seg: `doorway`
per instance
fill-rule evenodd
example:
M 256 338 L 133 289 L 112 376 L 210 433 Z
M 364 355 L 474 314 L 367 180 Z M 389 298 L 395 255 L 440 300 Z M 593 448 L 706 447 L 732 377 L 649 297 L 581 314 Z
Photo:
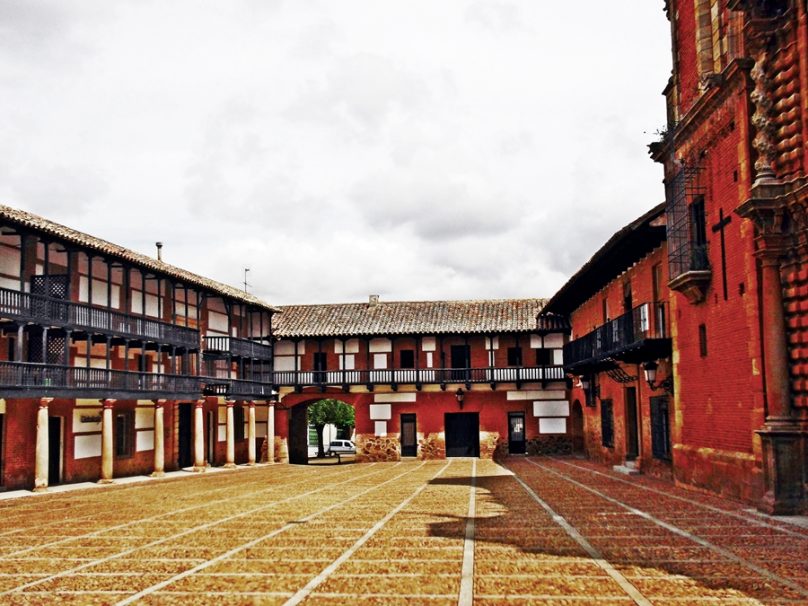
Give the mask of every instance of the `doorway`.
M 625 420 L 626 426 L 626 460 L 636 459 L 639 455 L 638 415 L 636 391 L 636 387 L 627 387 L 625 390 L 626 416 Z
M 445 413 L 446 457 L 479 457 L 479 413 Z
M 304 465 L 308 464 L 308 417 L 307 412 L 308 404 L 298 404 L 291 408 L 289 416 L 288 446 L 289 462 L 292 464 L 300 464 Z
M 572 407 L 571 416 L 571 436 L 573 453 L 582 453 L 584 450 L 584 426 L 583 409 L 580 400 L 575 400 Z
M 417 456 L 417 447 L 416 414 L 400 414 L 401 432 L 401 456 L 406 457 L 413 457 Z
M 206 454 L 207 464 L 211 466 L 215 465 L 216 455 L 216 444 L 218 437 L 218 424 L 217 420 L 218 410 L 208 411 L 207 418 L 207 443 Z
M 526 450 L 525 427 L 525 412 L 508 412 L 508 438 L 509 454 L 525 454 Z
M 467 370 L 470 366 L 469 361 L 469 345 L 452 345 L 450 355 L 451 368 L 452 368 L 451 376 L 453 381 L 467 381 Z
M 48 417 L 49 444 L 48 453 L 48 485 L 56 485 L 61 483 L 62 475 L 62 417 Z
M 180 469 L 192 466 L 194 462 L 193 447 L 193 409 L 194 405 L 189 403 L 180 403 L 178 407 L 178 466 Z

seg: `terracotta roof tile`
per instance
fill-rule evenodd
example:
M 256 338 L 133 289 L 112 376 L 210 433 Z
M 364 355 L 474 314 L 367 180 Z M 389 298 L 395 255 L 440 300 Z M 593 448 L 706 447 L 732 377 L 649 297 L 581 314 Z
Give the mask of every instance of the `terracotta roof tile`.
M 206 278 L 123 247 L 89 235 L 28 212 L 0 204 L 0 219 L 62 240 L 100 253 L 107 256 L 127 261 L 132 264 L 176 279 L 181 282 L 225 296 L 232 299 L 269 310 L 277 311 L 277 308 L 248 293 L 222 283 Z
M 357 303 L 283 306 L 274 326 L 276 336 L 283 338 L 312 337 L 453 334 L 473 334 L 519 332 L 532 332 L 537 330 L 536 316 L 545 303 L 546 299 L 510 299 L 504 300 L 442 301 Z

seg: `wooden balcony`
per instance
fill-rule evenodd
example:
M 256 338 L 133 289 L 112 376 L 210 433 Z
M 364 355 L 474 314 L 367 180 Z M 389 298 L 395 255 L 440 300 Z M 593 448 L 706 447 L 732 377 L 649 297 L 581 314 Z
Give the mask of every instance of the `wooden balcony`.
M 639 363 L 669 356 L 671 352 L 671 341 L 668 334 L 667 323 L 667 307 L 662 303 L 645 303 L 618 317 L 598 327 L 593 331 L 568 343 L 564 348 L 565 368 L 571 372 L 584 372 L 612 366 L 617 360 L 629 363 Z
M 0 318 L 59 327 L 71 330 L 92 333 L 98 333 L 186 348 L 191 350 L 200 348 L 200 336 L 198 330 L 171 324 L 157 320 L 74 302 L 2 288 L 0 288 Z
M 198 399 L 200 392 L 200 377 L 135 372 L 31 363 L 7 362 L 3 360 L 0 364 L 0 396 L 5 397 L 30 398 L 49 397 L 132 399 Z
M 382 384 L 397 387 L 401 385 L 414 385 L 418 388 L 426 384 L 437 384 L 443 386 L 450 384 L 474 384 L 487 383 L 493 386 L 502 383 L 544 383 L 564 380 L 565 374 L 562 366 L 538 366 L 532 367 L 439 368 L 378 370 L 336 370 L 314 371 L 277 371 L 273 372 L 275 385 L 300 388 L 308 386 L 338 386 L 347 387 L 353 385 L 373 386 Z
M 234 358 L 240 358 L 262 360 L 271 360 L 273 351 L 271 346 L 251 340 L 225 336 L 205 336 L 203 342 L 203 348 L 206 353 L 230 354 Z

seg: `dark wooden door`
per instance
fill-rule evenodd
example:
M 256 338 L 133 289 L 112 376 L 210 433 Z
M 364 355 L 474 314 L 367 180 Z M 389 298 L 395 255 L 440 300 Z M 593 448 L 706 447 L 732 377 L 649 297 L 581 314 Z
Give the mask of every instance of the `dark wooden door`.
M 475 413 L 445 413 L 446 457 L 479 457 L 479 415 Z
M 317 383 L 322 383 L 326 382 L 327 357 L 325 352 L 315 352 L 313 355 L 313 359 L 314 381 Z
M 525 427 L 525 416 L 524 412 L 508 412 L 508 441 L 510 454 L 525 454 L 526 450 Z
M 183 468 L 192 466 L 194 462 L 193 449 L 193 409 L 194 405 L 189 403 L 183 403 L 178 405 L 178 467 Z
M 667 396 L 658 396 L 650 398 L 651 426 L 652 452 L 654 457 L 660 459 L 667 460 L 671 459 L 670 433 L 669 414 L 669 401 Z
M 580 453 L 584 451 L 584 425 L 583 410 L 580 401 L 575 400 L 572 407 L 571 422 L 571 428 L 572 448 L 574 453 Z
M 627 387 L 625 391 L 626 414 L 625 418 L 626 430 L 626 459 L 633 459 L 639 456 L 638 421 L 638 416 L 636 392 L 636 388 L 632 387 Z
M 401 430 L 401 455 L 409 457 L 417 456 L 417 439 L 416 414 L 400 414 Z
M 470 366 L 469 359 L 469 347 L 466 345 L 452 345 L 451 348 L 450 361 L 452 370 L 451 373 L 451 377 L 453 381 L 467 381 L 467 370 Z
M 216 445 L 218 438 L 218 424 L 217 411 L 209 411 L 207 417 L 207 425 L 206 429 L 207 439 L 207 450 L 206 455 L 208 465 L 214 465 L 216 458 Z
M 61 481 L 62 426 L 62 421 L 61 417 L 49 417 L 49 450 L 48 485 L 58 485 Z
M 304 404 L 300 404 L 292 407 L 289 415 L 288 446 L 289 463 L 293 464 L 308 464 L 308 436 L 309 430 L 307 410 L 308 405 Z
M 0 486 L 3 486 L 5 484 L 4 479 L 5 475 L 4 466 L 4 446 L 5 448 L 4 439 L 4 415 L 0 413 Z

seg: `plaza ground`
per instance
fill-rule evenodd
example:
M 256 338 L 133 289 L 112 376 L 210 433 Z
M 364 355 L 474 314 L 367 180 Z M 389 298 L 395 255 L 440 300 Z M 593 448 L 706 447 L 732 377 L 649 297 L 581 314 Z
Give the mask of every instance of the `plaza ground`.
M 579 459 L 509 458 L 503 464 L 475 459 L 369 464 L 300 466 L 276 465 L 0 501 L 0 604 L 70 603 L 75 604 L 425 604 L 808 604 L 808 528 L 755 513 L 743 505 L 677 488 L 649 477 L 624 477 Z

